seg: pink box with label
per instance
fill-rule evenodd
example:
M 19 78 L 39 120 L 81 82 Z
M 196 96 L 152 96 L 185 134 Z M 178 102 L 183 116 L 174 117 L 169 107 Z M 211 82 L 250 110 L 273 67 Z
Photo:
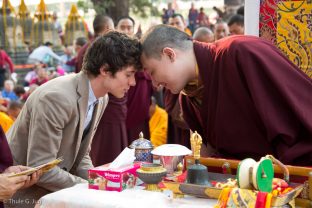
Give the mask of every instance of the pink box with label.
M 108 168 L 108 164 L 106 165 L 101 166 L 88 170 L 89 180 L 88 178 L 89 184 L 89 189 L 105 190 L 110 191 L 117 191 L 119 192 L 125 189 L 132 188 L 137 184 L 137 175 L 136 170 L 140 167 L 140 163 L 135 163 L 132 165 L 116 169 L 110 169 Z

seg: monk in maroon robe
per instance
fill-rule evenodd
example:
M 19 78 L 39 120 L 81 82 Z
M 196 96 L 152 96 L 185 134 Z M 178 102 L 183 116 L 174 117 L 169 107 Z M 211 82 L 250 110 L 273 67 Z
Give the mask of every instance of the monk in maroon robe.
M 75 70 L 76 74 L 80 72 L 82 68 L 83 60 L 85 54 L 88 48 L 95 39 L 99 36 L 103 35 L 109 31 L 114 29 L 114 24 L 112 19 L 108 16 L 100 15 L 100 14 L 95 17 L 93 22 L 94 36 L 89 43 L 84 44 L 84 45 L 79 51 L 77 55 L 77 60 Z
M 1 126 L 0 127 L 0 208 L 4 208 L 2 201 L 11 198 L 12 195 L 19 189 L 23 187 L 27 187 L 37 182 L 41 173 L 34 173 L 31 177 L 31 181 L 29 176 L 21 176 L 10 178 L 4 175 L 1 174 L 3 173 L 8 174 L 12 172 L 17 172 L 25 170 L 29 169 L 28 168 L 23 166 L 12 166 L 13 164 L 13 160 L 11 152 L 8 145 L 6 137 Z
M 5 171 L 6 168 L 13 165 L 13 161 L 12 157 L 11 152 L 8 145 L 7 140 L 4 133 L 2 129 L 2 127 L 0 127 L 0 174 Z M 4 200 L 0 198 L 0 204 L 0 208 L 3 208 L 4 207 L 2 202 L 1 201 Z M 0 191 L 1 193 L 1 189 Z
M 189 128 L 184 120 L 181 112 L 181 108 L 179 102 L 179 94 L 172 94 L 168 89 L 164 89 L 164 99 L 165 109 L 168 114 L 168 122 L 167 143 L 170 144 L 178 144 L 191 148 L 190 141 L 190 132 Z
M 153 28 L 142 38 L 143 53 L 141 59 L 146 71 L 150 74 L 155 85 L 163 85 L 173 93 L 183 93 L 180 99 L 183 111 L 183 115 L 187 123 L 192 130 L 196 130 L 203 136 L 203 142 L 212 146 L 216 151 L 216 156 L 230 158 L 242 159 L 249 157 L 257 159 L 270 153 L 286 164 L 303 165 L 312 165 L 312 80 L 284 56 L 275 46 L 264 40 L 251 36 L 234 36 L 228 37 L 211 44 L 194 42 L 186 35 L 174 28 L 161 25 Z
M 110 94 L 109 95 L 109 102 L 104 112 L 92 141 L 91 150 L 90 154 L 92 162 L 95 167 L 108 163 L 112 162 L 122 151 L 125 147 L 129 146 L 127 138 L 126 120 L 127 112 L 127 95 L 123 98 L 117 98 Z
M 129 145 L 135 140 L 139 138 L 139 134 L 142 130 L 145 139 L 150 139 L 149 124 L 149 109 L 151 97 L 153 93 L 153 89 L 150 77 L 144 72 L 138 72 L 135 74 L 136 82 L 136 86 L 130 88 L 127 95 L 128 95 L 127 108 L 128 106 L 127 118 L 126 122 L 128 138 Z

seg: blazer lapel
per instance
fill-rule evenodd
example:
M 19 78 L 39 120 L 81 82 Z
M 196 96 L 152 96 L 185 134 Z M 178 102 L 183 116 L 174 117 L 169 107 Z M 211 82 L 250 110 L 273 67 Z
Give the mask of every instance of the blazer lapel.
M 77 86 L 77 92 L 79 96 L 78 101 L 79 121 L 79 126 L 77 142 L 76 151 L 76 155 L 79 150 L 83 133 L 84 129 L 84 125 L 86 114 L 87 107 L 88 103 L 89 89 L 89 82 L 88 84 L 89 79 L 88 79 L 87 75 L 80 71 Z
M 107 95 L 103 96 L 105 97 L 99 98 L 99 102 L 94 110 L 91 122 L 90 130 L 89 131 L 83 140 L 80 145 L 80 148 L 77 157 L 75 161 L 75 165 L 73 167 L 74 170 L 79 164 L 82 159 L 85 155 L 90 145 L 91 141 L 96 130 L 99 122 L 103 114 L 108 102 L 108 97 Z

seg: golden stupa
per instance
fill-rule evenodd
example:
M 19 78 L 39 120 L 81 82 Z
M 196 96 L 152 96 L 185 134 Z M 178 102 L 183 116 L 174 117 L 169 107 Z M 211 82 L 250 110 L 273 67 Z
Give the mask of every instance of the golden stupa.
M 74 41 L 79 37 L 83 37 L 87 38 L 88 34 L 88 31 L 87 26 L 83 18 L 79 15 L 78 11 L 77 6 L 73 4 L 71 7 L 70 13 L 67 19 L 67 21 L 65 25 L 65 44 L 69 45 L 73 45 Z
M 19 6 L 17 14 L 18 20 L 19 18 L 20 26 L 22 27 L 23 35 L 23 41 L 28 44 L 31 42 L 31 35 L 33 24 L 33 20 L 30 15 L 30 13 L 24 1 L 25 0 L 21 0 L 20 6 Z
M 16 45 L 15 36 L 15 28 L 16 24 L 15 11 L 9 0 L 3 0 L 0 15 L 0 46 L 9 53 L 13 53 Z
M 49 42 L 53 43 L 54 47 L 60 46 L 61 44 L 61 40 L 59 36 L 58 32 L 54 25 L 54 23 L 52 19 L 52 15 L 49 12 L 44 1 L 45 0 L 41 0 L 37 7 L 36 11 L 34 15 L 34 22 L 32 30 L 32 34 L 31 38 L 32 42 L 31 43 L 32 47 L 37 47 L 40 45 L 46 43 L 44 42 Z

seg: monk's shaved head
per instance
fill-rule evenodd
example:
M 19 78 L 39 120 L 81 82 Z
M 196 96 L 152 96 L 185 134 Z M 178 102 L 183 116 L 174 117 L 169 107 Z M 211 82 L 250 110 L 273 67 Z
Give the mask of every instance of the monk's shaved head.
M 165 47 L 169 47 L 174 49 L 185 50 L 191 49 L 193 45 L 191 38 L 185 33 L 179 30 L 174 27 L 166 25 L 158 25 L 149 29 L 142 38 L 141 40 L 143 52 L 144 54 L 147 58 L 151 58 L 160 59 L 162 51 Z

